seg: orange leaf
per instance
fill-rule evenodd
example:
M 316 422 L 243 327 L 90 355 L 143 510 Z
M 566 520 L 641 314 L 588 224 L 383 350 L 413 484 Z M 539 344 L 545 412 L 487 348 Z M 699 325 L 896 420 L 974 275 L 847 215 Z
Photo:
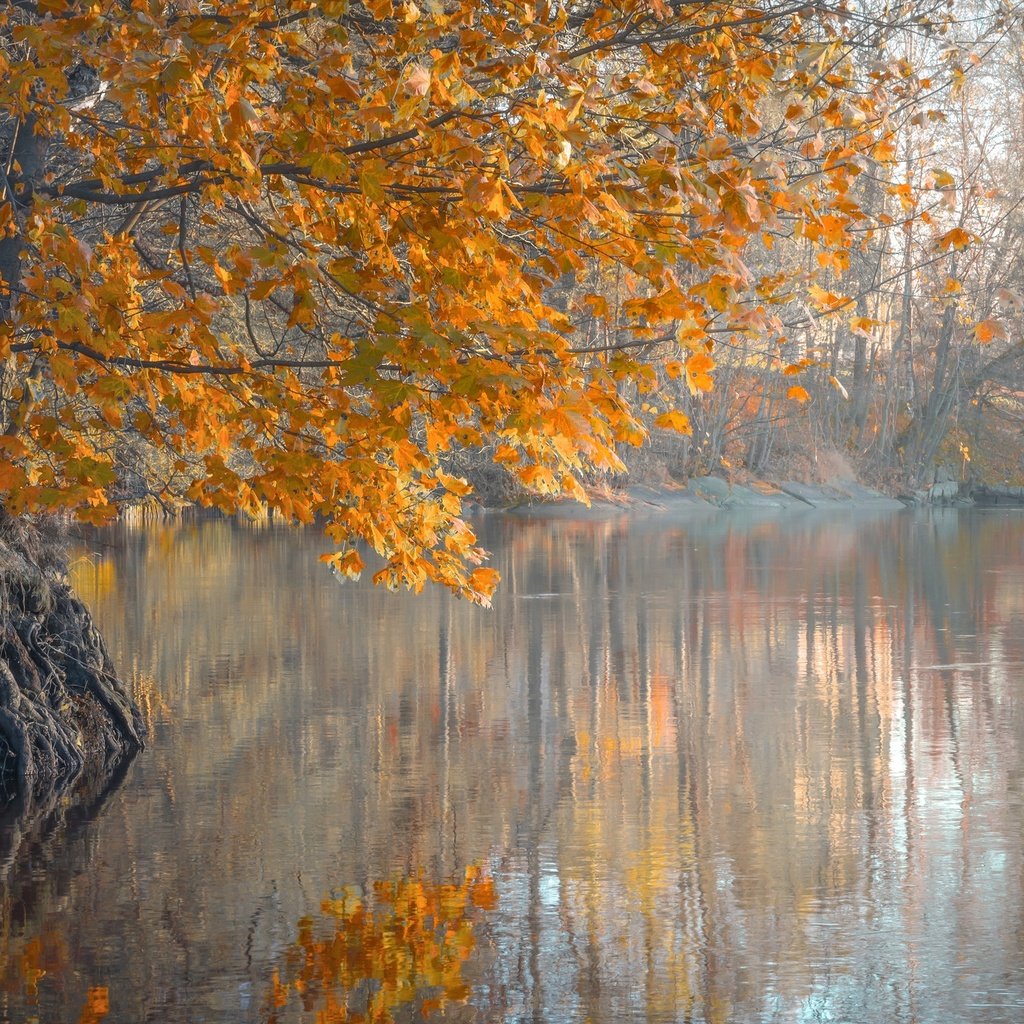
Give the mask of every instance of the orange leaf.
M 709 373 L 715 366 L 714 360 L 705 352 L 697 352 L 688 358 L 685 365 L 688 385 L 692 394 L 713 390 L 713 380 Z
M 25 472 L 19 467 L 8 463 L 0 463 L 0 492 L 10 492 L 25 486 L 27 480 Z
M 688 435 L 692 433 L 691 425 L 689 419 L 684 413 L 674 410 L 662 414 L 657 417 L 654 422 L 656 428 L 670 430 L 683 434 Z
M 968 246 L 973 241 L 974 237 L 971 233 L 962 228 L 958 227 L 947 232 L 938 239 L 936 244 L 939 249 L 946 251 L 952 248 L 956 250 L 961 250 Z
M 868 317 L 855 317 L 850 323 L 851 332 L 866 337 L 870 337 L 873 329 L 881 324 L 881 321 Z
M 995 339 L 1006 339 L 1007 333 L 1003 325 L 995 320 L 989 319 L 977 323 L 974 328 L 974 334 L 977 341 L 982 344 L 987 344 Z
M 796 385 L 788 387 L 787 394 L 787 398 L 793 400 L 799 401 L 801 403 L 805 403 L 809 401 L 811 396 L 803 387 Z

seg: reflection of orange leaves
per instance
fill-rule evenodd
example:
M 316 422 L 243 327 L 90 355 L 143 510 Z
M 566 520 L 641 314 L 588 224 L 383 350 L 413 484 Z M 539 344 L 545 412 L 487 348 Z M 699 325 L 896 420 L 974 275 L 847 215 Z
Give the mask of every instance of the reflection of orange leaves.
M 445 996 L 452 1001 L 463 1001 L 468 998 L 470 991 L 469 987 L 463 982 L 459 981 L 446 986 L 445 989 Z
M 51 931 L 46 931 L 41 934 L 27 938 L 20 952 L 0 962 L 0 992 L 22 993 L 30 1003 L 39 997 L 40 983 L 48 977 L 59 977 L 65 972 L 67 965 L 67 951 L 61 934 Z
M 42 941 L 37 937 L 33 937 L 28 942 L 20 959 L 19 966 L 23 978 L 26 994 L 33 998 L 38 995 L 38 982 L 45 976 L 46 972 L 41 963 L 43 950 Z
M 493 910 L 497 905 L 497 896 L 493 879 L 489 877 L 483 877 L 471 889 L 471 898 L 474 905 L 484 910 Z
M 462 965 L 476 945 L 473 929 L 475 911 L 491 910 L 498 904 L 493 879 L 472 867 L 460 882 L 433 883 L 419 877 L 377 883 L 368 897 L 348 892 L 321 903 L 322 918 L 304 917 L 297 924 L 297 938 L 286 954 L 282 971 L 274 973 L 266 999 L 270 1024 L 295 996 L 307 1013 L 316 1013 L 319 1024 L 364 1019 L 386 1024 L 412 1008 L 418 1020 L 442 1009 L 448 1002 L 467 999 L 471 991 L 462 976 Z M 374 989 L 364 1017 L 354 1015 L 349 1001 L 366 991 L 369 982 Z
M 87 991 L 86 1002 L 79 1019 L 79 1024 L 96 1024 L 104 1018 L 109 1012 L 109 995 L 107 986 L 92 987 Z
M 288 998 L 288 986 L 283 984 L 280 979 L 279 972 L 275 970 L 272 975 L 271 984 L 271 1003 L 274 1008 L 282 1008 L 287 1004 Z

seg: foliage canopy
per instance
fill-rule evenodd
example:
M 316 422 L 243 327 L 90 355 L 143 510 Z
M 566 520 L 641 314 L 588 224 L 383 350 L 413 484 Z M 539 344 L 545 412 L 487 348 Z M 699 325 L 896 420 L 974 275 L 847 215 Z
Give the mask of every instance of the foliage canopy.
M 386 559 L 379 580 L 418 587 L 429 578 L 485 602 L 496 581 L 460 512 L 468 487 L 450 467 L 453 450 L 481 446 L 533 491 L 580 496 L 584 473 L 619 468 L 617 445 L 644 437 L 635 398 L 653 405 L 658 429 L 689 430 L 684 414 L 658 403 L 656 361 L 696 393 L 712 387 L 715 346 L 740 333 L 782 334 L 773 305 L 808 287 L 809 308 L 828 309 L 830 297 L 812 277 L 757 274 L 749 255 L 795 234 L 836 264 L 873 229 L 857 199 L 859 177 L 893 156 L 884 121 L 888 107 L 911 98 L 920 85 L 909 66 L 884 64 L 880 53 L 893 22 L 858 5 L 668 0 L 528 0 L 248 0 L 244 2 L 21 0 L 0 13 L 0 128 L 6 172 L 0 218 L 2 401 L 0 484 L 12 512 L 65 508 L 96 522 L 112 515 L 127 441 L 144 448 L 148 490 L 232 511 L 271 509 L 297 521 L 325 520 L 338 572 L 356 574 L 363 566 L 353 542 L 364 539 Z M 917 3 L 911 17 L 928 28 L 928 16 Z

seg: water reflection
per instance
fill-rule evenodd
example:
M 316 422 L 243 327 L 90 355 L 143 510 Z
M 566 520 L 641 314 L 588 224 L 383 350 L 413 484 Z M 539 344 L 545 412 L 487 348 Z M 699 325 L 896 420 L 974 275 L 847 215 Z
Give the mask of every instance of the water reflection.
M 275 968 L 288 997 L 282 1019 L 305 1019 L 287 956 L 296 952 L 295 920 L 314 917 L 331 885 L 371 894 L 375 879 L 462 879 L 467 865 L 484 864 L 498 901 L 475 925 L 475 953 L 461 967 L 468 998 L 435 1007 L 439 1019 L 471 1021 L 1016 1021 L 1024 1017 L 1022 806 L 1024 717 L 1024 521 L 1004 513 L 843 519 L 541 523 L 492 518 L 483 529 L 506 583 L 490 613 L 434 593 L 410 599 L 335 581 L 319 568 L 317 536 L 210 524 L 102 536 L 78 562 L 77 582 L 146 703 L 153 743 L 78 846 L 13 874 L 8 892 L 37 891 L 23 911 L 2 918 L 8 958 L 45 930 L 70 950 L 66 964 L 37 981 L 40 1019 L 77 1020 L 89 987 L 109 987 L 109 1021 L 260 1021 Z M 300 963 L 335 934 L 329 918 L 299 937 Z M 28 1018 L 24 991 L 0 992 L 0 1020 Z M 396 1009 L 415 1019 L 416 999 Z
M 475 867 L 468 868 L 460 881 L 434 884 L 420 877 L 377 883 L 369 895 L 351 887 L 322 902 L 319 918 L 300 918 L 298 937 L 284 956 L 284 975 L 275 970 L 268 999 L 268 1024 L 278 1024 L 287 1018 L 290 1005 L 299 1004 L 306 1014 L 315 1013 L 318 1024 L 362 1023 L 391 1024 L 400 1019 L 423 1019 L 467 998 L 470 992 L 462 967 L 475 948 L 473 911 L 494 909 L 496 902 L 494 882 Z

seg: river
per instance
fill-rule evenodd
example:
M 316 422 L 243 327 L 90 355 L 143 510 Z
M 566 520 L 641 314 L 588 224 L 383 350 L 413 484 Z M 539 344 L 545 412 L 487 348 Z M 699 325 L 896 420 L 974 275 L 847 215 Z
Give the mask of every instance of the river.
M 557 520 L 486 516 L 478 528 L 505 580 L 489 612 L 437 592 L 393 595 L 365 583 L 338 583 L 317 560 L 325 545 L 318 533 L 205 522 L 96 533 L 75 555 L 73 578 L 145 709 L 151 742 L 117 787 L 86 810 L 66 809 L 0 863 L 0 1021 L 97 1022 L 447 1021 L 562 1024 L 836 1022 L 863 1024 L 1007 1024 L 1024 1019 L 1024 515 L 1015 511 L 913 514 Z

